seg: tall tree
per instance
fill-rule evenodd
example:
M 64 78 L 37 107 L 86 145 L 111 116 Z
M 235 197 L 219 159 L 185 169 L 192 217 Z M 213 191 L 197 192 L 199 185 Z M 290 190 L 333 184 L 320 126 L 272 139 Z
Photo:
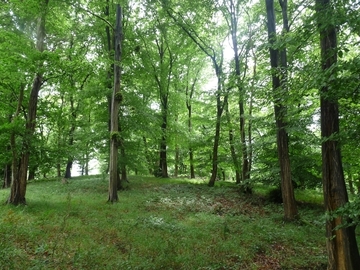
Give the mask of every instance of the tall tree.
M 199 78 L 199 74 L 201 69 L 200 68 L 194 73 L 196 74 L 194 77 L 192 82 L 190 82 L 190 75 L 189 73 L 190 69 L 187 70 L 186 79 L 187 77 L 187 83 L 185 87 L 186 103 L 186 107 L 188 111 L 188 130 L 191 140 L 190 138 L 189 147 L 189 152 L 190 174 L 190 178 L 195 178 L 194 158 L 194 154 L 192 135 L 193 131 L 192 120 L 192 113 L 193 113 L 192 109 L 193 109 L 192 105 L 196 84 Z M 190 62 L 189 65 L 192 61 L 188 61 Z
M 242 51 L 239 50 L 238 35 L 238 20 L 240 13 L 241 1 L 235 0 L 227 0 L 224 4 L 225 9 L 224 16 L 227 20 L 229 30 L 231 37 L 232 46 L 234 54 L 235 74 L 235 83 L 238 90 L 238 102 L 240 121 L 240 129 L 241 149 L 242 157 L 241 176 L 241 180 L 245 182 L 250 176 L 250 169 L 249 165 L 250 163 L 248 155 L 248 146 L 246 142 L 245 112 L 244 106 L 245 100 L 245 88 L 243 87 L 241 74 L 244 72 L 244 78 L 246 73 L 246 67 L 243 72 L 240 67 L 241 61 Z M 244 49 L 246 47 L 245 54 L 246 59 L 249 50 L 249 46 L 243 46 Z M 240 183 L 238 168 L 236 174 L 237 175 L 236 182 Z M 245 190 L 246 192 L 250 192 L 250 187 L 246 185 Z M 234 160 L 235 156 L 234 149 L 231 151 Z M 229 135 L 231 141 L 233 137 L 232 131 Z M 237 165 L 237 161 L 234 161 L 236 167 Z
M 121 73 L 120 68 L 121 54 L 122 28 L 122 12 L 121 7 L 118 3 L 116 6 L 115 43 L 114 68 L 114 85 L 112 97 L 111 102 L 111 119 L 110 142 L 110 154 L 109 169 L 110 173 L 109 184 L 109 191 L 108 202 L 114 202 L 118 201 L 117 187 L 118 177 L 118 146 L 120 142 L 119 125 L 119 107 L 122 100 L 122 95 L 120 91 L 120 87 Z
M 25 200 L 27 181 L 27 176 L 29 161 L 31 141 L 35 129 L 37 113 L 37 108 L 38 98 L 39 92 L 43 82 L 43 74 L 39 66 L 31 88 L 25 132 L 25 134 L 22 146 L 22 151 L 20 160 L 19 164 L 17 168 L 11 168 L 17 172 L 12 174 L 17 177 L 14 177 L 12 182 L 10 195 L 8 201 L 8 203 L 16 205 L 21 204 L 26 204 L 26 198 Z M 40 54 L 45 50 L 45 22 L 48 5 L 49 0 L 45 0 L 41 2 L 39 11 L 40 15 L 38 19 L 38 23 L 36 35 L 36 48 Z
M 171 82 L 172 71 L 174 60 L 174 56 L 172 52 L 168 42 L 168 38 L 166 29 L 162 23 L 159 20 L 157 26 L 160 33 L 160 37 L 155 40 L 160 62 L 159 65 L 159 72 L 156 72 L 158 68 L 154 65 L 152 65 L 154 72 L 155 79 L 159 90 L 160 95 L 161 125 L 161 136 L 159 150 L 159 165 L 157 175 L 167 179 L 168 175 L 167 154 L 167 142 L 169 106 L 170 80 Z
M 333 78 L 336 74 L 337 54 L 337 38 L 335 10 L 333 8 L 333 1 L 329 0 L 316 0 L 316 9 L 318 24 L 318 28 L 320 33 L 321 63 L 323 74 L 326 78 L 325 84 L 320 88 L 321 123 L 322 149 L 322 173 L 325 210 L 331 213 L 348 202 L 348 197 L 344 177 L 339 141 L 338 142 L 339 126 L 339 113 L 338 96 Z M 352 270 L 358 269 L 360 262 L 359 252 L 356 239 L 354 226 L 337 229 L 336 227 L 342 224 L 344 220 L 341 216 L 326 221 L 326 228 L 328 259 L 328 269 L 331 270 L 341 269 Z
M 280 168 L 281 186 L 284 210 L 284 218 L 287 220 L 294 220 L 298 214 L 294 193 L 291 176 L 290 158 L 289 153 L 287 126 L 286 119 L 285 121 L 286 111 L 285 98 L 287 94 L 286 87 L 286 77 L 281 78 L 280 69 L 286 69 L 286 49 L 283 49 L 281 53 L 281 61 L 279 65 L 279 50 L 274 47 L 276 40 L 276 22 L 274 8 L 274 0 L 266 0 L 268 38 L 270 45 L 270 62 L 272 70 L 272 85 L 274 96 L 274 104 L 275 118 L 277 130 L 277 141 L 278 157 Z M 283 1 L 283 12 L 286 16 L 286 0 Z M 286 32 L 287 24 L 285 21 L 288 18 L 284 16 L 284 26 Z
M 223 66 L 223 61 L 224 59 L 222 49 L 222 44 L 223 40 L 212 41 L 219 44 L 213 44 L 207 37 L 202 37 L 199 33 L 200 29 L 197 29 L 189 23 L 185 16 L 171 8 L 167 3 L 163 2 L 163 6 L 167 12 L 167 13 L 174 21 L 196 45 L 211 61 L 216 77 L 216 88 L 215 92 L 216 104 L 216 115 L 215 132 L 211 157 L 212 168 L 208 186 L 214 186 L 217 177 L 218 165 L 218 150 L 220 141 L 221 119 L 227 100 L 227 95 L 223 88 L 224 79 Z M 210 5 L 205 7 L 205 12 L 211 12 L 205 16 L 210 16 L 210 19 L 205 24 L 209 27 L 214 27 L 214 22 L 210 20 L 217 15 L 211 14 L 212 10 L 212 3 L 207 3 Z

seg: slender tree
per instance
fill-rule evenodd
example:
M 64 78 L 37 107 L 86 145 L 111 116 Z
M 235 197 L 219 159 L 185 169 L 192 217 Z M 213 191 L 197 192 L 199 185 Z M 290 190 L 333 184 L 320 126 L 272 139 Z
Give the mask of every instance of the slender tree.
M 272 71 L 272 86 L 275 98 L 274 103 L 275 118 L 277 130 L 277 141 L 278 157 L 280 168 L 281 186 L 284 210 L 284 218 L 287 220 L 292 220 L 296 218 L 298 214 L 291 177 L 291 172 L 289 150 L 288 141 L 287 124 L 285 119 L 286 113 L 286 109 L 284 101 L 284 96 L 286 96 L 286 80 L 282 80 L 279 69 L 286 68 L 286 52 L 284 48 L 281 55 L 285 60 L 279 64 L 279 50 L 274 48 L 274 45 L 276 41 L 276 36 L 274 4 L 274 0 L 266 0 L 268 34 L 268 38 L 270 45 L 270 60 Z M 286 4 L 286 0 L 282 1 Z M 282 12 L 286 13 L 286 9 Z
M 185 93 L 186 95 L 186 107 L 188 111 L 188 131 L 191 137 L 192 131 L 193 133 L 192 120 L 192 102 L 195 90 L 196 83 L 199 78 L 199 74 L 201 69 L 198 69 L 194 78 L 193 79 L 192 83 L 191 84 L 189 80 L 190 76 L 189 71 L 191 69 L 188 69 L 187 74 L 186 76 L 188 81 L 187 81 Z M 189 153 L 190 173 L 190 178 L 195 178 L 194 157 L 194 150 L 192 145 L 193 143 L 191 139 L 190 138 Z
M 169 99 L 170 81 L 172 73 L 172 69 L 174 61 L 174 58 L 171 49 L 168 44 L 166 32 L 163 26 L 159 23 L 159 28 L 161 35 L 159 39 L 156 39 L 156 44 L 158 52 L 160 59 L 160 74 L 156 73 L 157 68 L 153 65 L 155 79 L 159 90 L 160 96 L 161 122 L 161 137 L 159 149 L 159 166 L 157 175 L 164 178 L 168 178 L 167 151 L 167 137 L 168 129 Z M 166 61 L 166 54 L 168 54 L 168 61 Z M 167 70 L 166 72 L 165 67 Z
M 250 177 L 249 165 L 248 148 L 246 141 L 245 112 L 244 104 L 245 102 L 245 89 L 243 86 L 242 81 L 245 76 L 246 72 L 246 67 L 244 71 L 242 71 L 240 67 L 241 61 L 240 57 L 242 53 L 239 49 L 238 36 L 238 20 L 240 13 L 241 1 L 235 0 L 228 0 L 224 2 L 225 9 L 224 16 L 227 20 L 227 23 L 229 28 L 234 55 L 235 73 L 235 83 L 238 90 L 238 103 L 240 120 L 239 124 L 240 131 L 241 149 L 242 157 L 241 176 L 241 180 L 239 177 L 239 171 L 240 170 L 236 169 L 236 182 L 245 181 Z M 245 191 L 247 192 L 251 192 L 250 186 L 246 186 Z M 247 50 L 245 50 L 245 57 L 247 58 L 248 51 L 249 46 L 246 46 Z M 234 134 L 229 134 L 229 139 L 232 140 Z M 231 150 L 233 158 L 233 160 L 235 155 L 234 150 Z M 237 166 L 238 161 L 234 161 L 235 165 Z M 242 72 L 244 72 L 243 79 L 241 75 Z
M 115 39 L 115 44 L 114 67 L 114 87 L 111 102 L 111 120 L 110 143 L 110 154 L 109 169 L 110 173 L 109 186 L 109 191 L 108 202 L 114 202 L 118 201 L 117 187 L 118 177 L 118 146 L 120 142 L 119 125 L 118 118 L 120 102 L 122 101 L 122 96 L 120 90 L 120 86 L 121 74 L 120 69 L 121 53 L 122 27 L 122 12 L 121 7 L 118 3 L 116 6 L 116 16 Z

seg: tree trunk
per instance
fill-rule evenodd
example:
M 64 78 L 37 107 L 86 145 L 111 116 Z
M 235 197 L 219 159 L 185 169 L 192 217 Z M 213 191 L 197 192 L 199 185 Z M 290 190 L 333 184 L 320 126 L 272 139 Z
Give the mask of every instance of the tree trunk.
M 215 183 L 217 174 L 218 166 L 217 167 L 218 160 L 217 162 L 218 152 L 218 148 L 220 136 L 220 116 L 218 120 L 217 120 L 215 133 L 214 140 L 211 163 L 212 161 L 212 167 L 211 176 L 209 181 L 208 186 L 213 187 Z
M 4 180 L 2 188 L 7 188 L 11 186 L 11 163 L 7 164 L 6 163 L 4 170 Z
M 190 178 L 193 179 L 195 178 L 194 160 L 193 149 L 191 148 L 189 148 L 189 152 L 190 168 Z
M 186 105 L 188 112 L 188 131 L 191 137 L 192 131 L 192 99 L 195 89 L 195 87 L 198 76 L 200 70 L 199 69 L 189 91 L 189 85 L 187 85 L 186 90 Z M 194 161 L 194 155 L 192 146 L 192 142 L 190 139 L 189 152 L 190 174 L 190 178 L 193 179 L 195 178 Z
M 168 45 L 162 34 L 160 40 L 156 40 L 157 45 L 160 59 L 160 74 L 156 74 L 157 67 L 153 66 L 155 77 L 159 90 L 160 94 L 161 120 L 162 120 L 161 127 L 161 137 L 159 149 L 159 166 L 158 170 L 157 175 L 163 178 L 168 178 L 167 153 L 167 141 L 168 109 L 168 102 L 170 82 L 172 71 L 172 67 L 174 60 L 172 54 Z M 165 66 L 165 54 L 167 50 L 169 57 L 169 61 L 168 66 L 166 71 L 164 70 Z
M 349 180 L 349 189 L 350 193 L 354 195 L 355 193 L 353 181 L 352 176 L 351 177 Z
M 122 180 L 120 174 L 118 173 L 117 176 L 117 189 L 118 191 L 123 189 L 122 184 Z M 120 171 L 118 167 L 118 172 L 119 172 Z
M 348 196 L 346 188 L 339 144 L 337 137 L 333 135 L 339 134 L 339 112 L 337 99 L 330 90 L 331 80 L 328 79 L 327 84 L 321 87 L 320 92 L 321 120 L 322 150 L 322 174 L 325 210 L 331 213 L 348 202 Z M 339 216 L 326 222 L 326 228 L 328 259 L 328 270 L 338 270 L 342 269 L 351 270 L 359 269 L 360 261 L 359 253 L 355 233 L 355 227 L 349 227 L 336 230 L 334 228 L 344 222 L 343 217 Z M 330 69 L 337 63 L 337 39 L 335 25 L 329 22 L 327 19 L 335 17 L 335 13 L 332 9 L 330 0 L 316 0 L 318 26 L 320 33 L 321 59 L 322 68 L 325 72 Z
M 28 169 L 30 152 L 30 147 L 34 131 L 35 131 L 38 98 L 38 94 L 42 85 L 43 79 L 42 73 L 37 73 L 35 78 L 31 89 L 30 96 L 27 119 L 22 147 L 22 151 L 19 166 L 17 171 L 16 168 L 12 168 L 16 171 L 12 182 L 10 195 L 8 201 L 8 203 L 16 205 L 21 204 L 26 204 L 26 197 L 27 173 Z M 45 28 L 45 20 L 48 0 L 44 0 L 43 5 L 42 13 L 38 20 L 38 25 L 36 41 L 36 48 L 41 54 L 44 50 Z
M 234 53 L 235 72 L 236 78 L 236 86 L 238 89 L 239 100 L 238 101 L 240 121 L 240 135 L 241 143 L 242 161 L 241 180 L 245 181 L 249 179 L 249 167 L 248 152 L 246 140 L 245 125 L 245 120 L 244 101 L 245 93 L 244 89 L 241 85 L 241 77 L 240 60 L 238 48 L 237 32 L 238 22 L 237 15 L 238 17 L 238 11 L 236 5 L 233 0 L 230 0 L 230 4 L 229 8 L 230 16 L 231 20 L 230 21 L 231 32 L 232 42 Z M 251 192 L 250 186 L 246 185 L 246 190 L 250 190 L 248 191 Z
M 118 200 L 117 188 L 118 170 L 118 146 L 120 138 L 118 123 L 119 119 L 118 118 L 119 109 L 121 98 L 120 86 L 120 82 L 121 76 L 119 63 L 121 59 L 121 51 L 122 29 L 122 13 L 121 8 L 118 3 L 116 6 L 116 19 L 115 38 L 114 77 L 114 88 L 112 96 L 111 109 L 111 121 L 110 144 L 110 155 L 109 168 L 110 172 L 109 187 L 109 191 L 108 202 L 117 202 Z
M 85 163 L 84 167 L 85 175 L 88 176 L 89 174 L 89 154 L 88 150 L 86 150 L 85 155 Z
M 248 129 L 248 146 L 249 144 L 248 151 L 249 153 L 248 158 L 249 162 L 248 167 L 249 177 L 250 179 L 250 175 L 252 167 L 252 158 L 253 154 L 252 145 L 252 120 L 253 100 L 253 94 L 255 90 L 255 83 L 257 72 L 257 60 L 256 55 L 257 54 L 253 53 L 254 58 L 253 61 L 253 76 L 250 94 L 249 114 Z
M 178 177 L 179 171 L 179 156 L 180 154 L 179 147 L 176 143 L 175 150 L 175 164 L 174 177 Z
M 217 78 L 217 83 L 216 104 L 217 102 L 216 111 L 216 119 L 215 132 L 213 148 L 212 155 L 212 167 L 211 176 L 209 181 L 208 186 L 213 187 L 215 183 L 217 174 L 218 166 L 218 149 L 220 138 L 221 118 L 223 111 L 223 110 L 227 103 L 227 96 L 224 97 L 224 101 L 223 102 L 221 101 L 222 83 L 222 59 L 220 62 L 220 66 L 217 62 L 214 57 L 210 58 L 212 59 L 215 71 Z
M 127 177 L 127 173 L 126 166 L 124 165 L 122 165 L 121 172 L 121 181 L 125 181 L 126 182 L 128 181 Z
M 74 142 L 74 132 L 76 127 L 75 126 L 76 114 L 76 110 L 74 106 L 74 100 L 72 94 L 70 97 L 70 102 L 71 118 L 70 123 L 71 121 L 71 126 L 69 132 L 69 141 L 68 143 L 70 149 L 73 146 Z M 68 159 L 68 161 L 66 167 L 64 178 L 67 179 L 71 178 L 71 169 L 73 164 L 73 160 L 74 160 L 73 156 L 69 156 Z
M 153 169 L 154 167 L 150 154 L 149 154 L 147 141 L 145 136 L 141 137 L 143 138 L 144 146 L 145 157 L 148 167 L 148 171 L 151 176 L 154 172 Z
M 35 179 L 36 171 L 38 167 L 36 166 L 29 166 L 28 181 L 30 180 L 34 180 Z
M 237 157 L 236 150 L 235 152 L 234 140 L 233 129 L 232 127 L 230 113 L 228 108 L 228 104 L 225 104 L 226 108 L 225 113 L 226 111 L 226 116 L 229 127 L 229 138 L 230 150 L 234 166 L 236 174 L 236 182 L 238 185 L 241 181 L 240 173 L 239 164 Z
M 278 64 L 279 51 L 270 47 L 270 59 L 272 71 L 272 84 L 274 95 L 274 104 L 275 118 L 277 130 L 277 142 L 278 156 L 280 167 L 281 186 L 284 210 L 284 220 L 295 220 L 298 214 L 291 177 L 290 159 L 289 155 L 288 140 L 288 135 L 286 130 L 287 124 L 284 119 L 286 114 L 286 108 L 284 104 L 283 97 L 287 95 L 286 85 L 285 85 L 284 81 L 281 81 L 278 73 L 279 63 Z M 266 0 L 266 4 L 268 24 L 268 35 L 269 43 L 273 45 L 276 41 L 275 18 L 273 0 Z
M 213 148 L 212 153 L 212 167 L 211 176 L 209 181 L 208 186 L 213 187 L 215 183 L 217 175 L 218 165 L 218 149 L 220 138 L 221 117 L 222 113 L 222 109 L 220 97 L 220 93 L 218 93 L 217 96 L 217 112 L 216 121 L 215 132 Z
M 57 171 L 57 177 L 61 177 L 61 167 L 60 163 L 57 163 L 57 167 L 56 165 Z
M 166 136 L 164 135 L 162 135 L 161 140 L 159 153 L 160 153 L 159 173 L 160 176 L 164 178 L 168 178 L 167 163 L 167 147 Z M 166 123 L 163 123 L 161 128 L 163 132 L 166 132 Z
M 67 163 L 65 171 L 64 178 L 69 179 L 71 178 L 71 170 L 73 163 L 72 159 L 69 159 Z
M 194 155 L 192 145 L 191 147 L 192 142 L 190 140 L 189 154 L 190 172 L 190 178 L 193 179 L 195 178 L 194 159 Z M 188 129 L 190 135 L 192 132 L 192 107 L 189 100 L 189 102 L 187 102 L 188 116 Z
M 113 90 L 113 82 L 114 66 L 115 65 L 111 64 L 108 69 L 107 74 L 106 86 L 109 90 L 109 94 L 107 94 L 106 99 L 107 97 L 108 111 L 108 128 L 109 134 L 111 131 L 111 122 L 112 100 L 112 95 L 110 94 Z M 106 35 L 106 45 L 108 53 L 109 61 L 111 61 L 114 57 L 114 45 L 115 47 L 113 35 L 111 35 L 110 26 L 106 25 L 105 29 Z M 106 4 L 104 14 L 107 18 L 109 22 L 112 18 L 110 20 L 110 4 L 109 0 L 106 0 Z M 110 169 L 110 165 L 108 161 L 105 171 L 105 174 L 109 174 Z M 109 157 L 110 155 L 110 139 L 109 141 Z M 107 160 L 110 161 L 110 159 Z

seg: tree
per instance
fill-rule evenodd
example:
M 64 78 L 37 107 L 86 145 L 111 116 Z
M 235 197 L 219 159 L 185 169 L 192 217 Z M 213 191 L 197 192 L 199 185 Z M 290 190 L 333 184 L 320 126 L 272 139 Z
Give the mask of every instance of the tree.
M 114 202 L 118 201 L 117 189 L 118 175 L 118 144 L 120 143 L 120 139 L 118 118 L 120 102 L 122 101 L 122 95 L 120 91 L 121 72 L 120 69 L 121 53 L 122 27 L 122 12 L 121 8 L 118 3 L 116 6 L 116 16 L 115 39 L 115 44 L 114 67 L 114 88 L 111 101 L 111 119 L 110 142 L 110 154 L 109 169 L 110 173 L 109 186 L 109 191 L 108 202 Z
M 188 67 L 188 71 L 186 75 L 187 81 L 185 88 L 186 100 L 186 107 L 188 111 L 188 130 L 190 137 L 189 148 L 189 152 L 190 174 L 190 178 L 195 178 L 194 157 L 193 141 L 192 137 L 193 133 L 192 118 L 193 109 L 192 104 L 193 98 L 195 91 L 196 84 L 199 78 L 200 68 L 198 68 L 196 72 L 192 82 L 189 81 L 191 77 L 191 76 L 189 72 L 190 69 Z M 191 61 L 190 60 L 188 66 L 190 66 Z
M 233 0 L 224 1 L 224 8 L 227 12 L 224 12 L 224 16 L 227 20 L 228 27 L 230 32 L 232 45 L 234 54 L 235 76 L 235 84 L 238 91 L 238 98 L 239 116 L 240 118 L 239 125 L 241 145 L 242 160 L 241 173 L 241 180 L 245 183 L 250 177 L 250 163 L 248 155 L 248 146 L 246 140 L 245 113 L 244 105 L 245 97 L 245 89 L 242 82 L 246 74 L 247 68 L 247 64 L 246 62 L 244 70 L 241 70 L 240 65 L 241 65 L 241 61 L 240 57 L 244 57 L 246 60 L 250 47 L 245 42 L 242 50 L 239 50 L 238 33 L 238 19 L 240 15 L 240 1 Z M 238 162 L 236 156 L 235 150 L 233 146 L 234 135 L 232 129 L 229 132 L 229 138 L 230 142 L 231 152 L 234 162 L 236 169 L 236 182 L 240 184 L 240 171 L 238 167 Z M 248 184 L 244 184 L 245 186 L 244 191 L 250 193 L 251 189 Z M 230 120 L 228 111 L 227 113 L 228 121 Z M 242 55 L 243 52 L 246 55 Z M 244 74 L 242 79 L 242 73 Z
M 280 168 L 281 185 L 284 211 L 284 218 L 287 220 L 294 220 L 298 214 L 292 183 L 288 141 L 288 134 L 286 130 L 287 124 L 285 119 L 286 113 L 286 108 L 284 102 L 284 96 L 286 96 L 286 74 L 282 79 L 280 76 L 281 68 L 286 70 L 286 66 L 287 62 L 286 57 L 286 49 L 283 49 L 281 53 L 281 62 L 279 66 L 279 50 L 273 47 L 276 40 L 275 15 L 273 3 L 273 0 L 266 0 L 268 35 L 270 45 L 270 60 L 272 71 L 272 86 L 274 94 L 274 104 L 275 118 L 277 130 L 277 141 L 278 157 Z M 286 8 L 286 0 L 282 1 L 284 17 L 284 31 L 288 31 Z
M 8 201 L 8 203 L 16 205 L 21 204 L 26 204 L 25 194 L 26 195 L 27 176 L 32 137 L 35 130 L 37 111 L 38 95 L 43 82 L 43 75 L 41 71 L 41 67 L 40 65 L 34 79 L 31 90 L 26 123 L 24 138 L 22 145 L 22 150 L 19 165 L 12 167 L 13 173 L 13 178 L 10 195 Z M 40 54 L 43 52 L 45 47 L 45 22 L 48 0 L 44 0 L 40 5 L 40 15 L 38 19 L 38 26 L 36 34 L 36 48 Z
M 336 89 L 336 84 L 332 78 L 336 77 L 337 55 L 337 46 L 336 19 L 328 20 L 328 18 L 334 18 L 335 14 L 331 0 L 316 0 L 316 12 L 318 24 L 318 29 L 320 33 L 321 65 L 325 79 L 323 84 L 320 89 L 321 123 L 322 151 L 322 170 L 323 188 L 325 208 L 330 213 L 345 205 L 348 201 L 348 197 L 344 177 L 339 141 L 338 137 L 339 131 L 339 107 Z M 360 263 L 360 258 L 355 233 L 355 226 L 337 229 L 344 222 L 343 217 L 338 216 L 333 219 L 327 220 L 326 225 L 327 248 L 328 254 L 328 270 L 343 269 L 351 270 L 359 268 Z
M 185 19 L 185 16 L 171 8 L 168 4 L 164 2 L 163 6 L 167 13 L 174 21 L 198 47 L 211 61 L 216 78 L 216 88 L 215 92 L 216 102 L 216 115 L 215 132 L 211 157 L 212 168 L 208 186 L 214 186 L 217 177 L 218 165 L 218 150 L 220 141 L 221 119 L 227 100 L 227 94 L 223 87 L 224 82 L 223 61 L 222 43 L 225 37 L 225 36 L 220 37 L 220 42 L 211 40 L 216 36 L 209 37 L 201 36 L 198 31 L 202 30 L 195 29 L 194 26 L 190 25 L 189 21 Z M 216 15 L 212 13 L 212 3 L 209 3 L 209 6 L 204 6 L 204 14 L 202 14 L 210 17 L 205 24 L 207 28 L 216 28 L 216 23 L 213 21 Z M 212 29 L 216 31 L 220 29 Z

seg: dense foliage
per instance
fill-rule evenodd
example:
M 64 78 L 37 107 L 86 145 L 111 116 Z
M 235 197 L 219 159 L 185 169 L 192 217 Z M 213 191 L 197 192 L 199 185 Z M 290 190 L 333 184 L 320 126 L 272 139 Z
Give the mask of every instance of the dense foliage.
M 360 192 L 359 144 L 360 102 L 360 35 L 359 2 L 352 0 L 280 1 L 216 0 L 199 1 L 147 0 L 100 1 L 0 0 L 0 150 L 0 175 L 4 176 L 3 187 L 11 187 L 8 204 L 25 204 L 26 184 L 28 180 L 52 177 L 70 178 L 76 174 L 87 175 L 93 171 L 105 175 L 110 171 L 110 141 L 116 142 L 119 154 L 113 187 L 121 189 L 129 174 L 150 175 L 163 178 L 174 177 L 204 178 L 211 187 L 218 180 L 234 181 L 243 193 L 250 193 L 257 183 L 281 188 L 286 220 L 298 219 L 296 208 L 291 216 L 285 213 L 294 188 L 302 189 L 318 189 L 324 186 L 325 204 L 335 206 L 329 209 L 329 217 L 345 216 L 343 223 L 355 225 L 360 221 L 356 213 L 358 201 L 348 203 L 346 186 L 352 195 Z M 122 8 L 121 56 L 115 61 L 115 10 L 118 3 Z M 330 160 L 339 160 L 338 175 L 325 173 Z M 121 69 L 119 91 L 112 97 L 116 67 Z M 121 105 L 113 118 L 118 125 L 114 131 L 110 118 L 114 99 Z M 343 182 L 339 201 L 333 187 Z M 335 145 L 332 152 L 327 151 L 329 145 Z M 323 133 L 328 123 L 330 133 Z M 273 6 L 274 14 L 266 7 Z

